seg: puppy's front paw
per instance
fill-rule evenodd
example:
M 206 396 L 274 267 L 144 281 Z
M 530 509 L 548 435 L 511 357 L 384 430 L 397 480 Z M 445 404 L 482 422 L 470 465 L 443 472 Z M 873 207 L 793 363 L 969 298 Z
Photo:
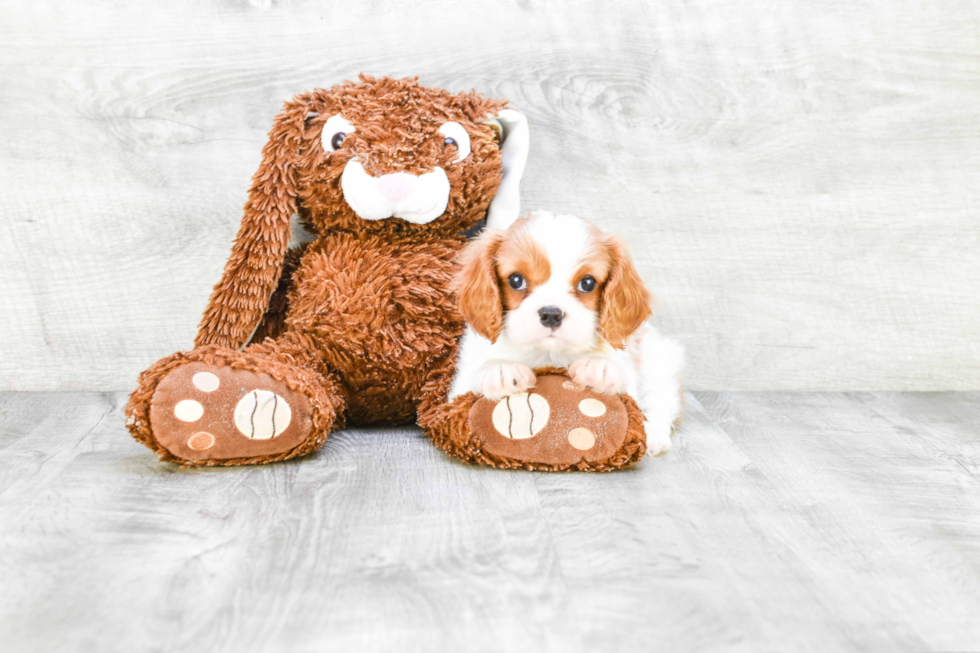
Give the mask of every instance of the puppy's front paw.
M 507 396 L 524 392 L 535 385 L 536 379 L 534 372 L 528 366 L 521 363 L 500 362 L 486 364 L 480 372 L 476 385 L 476 393 L 494 401 L 499 400 Z
M 654 424 L 649 421 L 646 424 L 647 446 L 647 454 L 656 456 L 667 452 L 671 446 L 671 436 L 673 428 L 671 424 Z
M 575 383 L 589 387 L 598 392 L 612 394 L 620 394 L 626 391 L 625 376 L 617 364 L 609 359 L 601 358 L 583 358 L 575 361 L 569 368 L 569 375 Z

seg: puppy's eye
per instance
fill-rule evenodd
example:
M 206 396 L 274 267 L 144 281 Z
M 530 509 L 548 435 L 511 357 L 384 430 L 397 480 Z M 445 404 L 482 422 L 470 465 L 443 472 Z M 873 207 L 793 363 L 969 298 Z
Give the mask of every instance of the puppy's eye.
M 595 289 L 597 284 L 595 279 L 590 276 L 584 276 L 579 282 L 577 286 L 577 290 L 584 293 L 590 293 Z
M 508 284 L 513 290 L 518 291 L 526 290 L 527 286 L 526 280 L 523 276 L 518 273 L 514 273 L 508 276 Z
M 464 160 L 469 156 L 471 151 L 469 135 L 463 127 L 458 122 L 446 122 L 438 130 L 440 134 L 444 136 L 444 146 L 449 147 L 456 147 L 457 153 L 452 162 L 458 162 Z
M 356 131 L 355 127 L 341 115 L 337 114 L 329 118 L 326 122 L 323 129 L 321 137 L 321 142 L 325 151 L 329 152 L 333 152 L 339 149 L 344 141 L 346 136 Z

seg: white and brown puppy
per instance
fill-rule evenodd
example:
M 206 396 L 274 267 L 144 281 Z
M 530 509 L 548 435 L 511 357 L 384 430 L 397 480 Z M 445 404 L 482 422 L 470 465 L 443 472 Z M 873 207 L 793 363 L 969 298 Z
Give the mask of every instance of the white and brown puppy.
M 671 430 L 681 411 L 679 376 L 684 361 L 682 345 L 662 335 L 649 324 L 651 297 L 620 238 L 602 233 L 596 226 L 575 216 L 536 211 L 517 221 L 508 230 L 487 230 L 467 247 L 456 286 L 460 309 L 469 326 L 463 338 L 451 397 L 471 391 L 495 400 L 533 387 L 536 380 L 532 368 L 547 366 L 565 367 L 573 381 L 603 393 L 628 393 L 636 399 L 647 420 L 648 451 L 656 455 L 669 449 Z

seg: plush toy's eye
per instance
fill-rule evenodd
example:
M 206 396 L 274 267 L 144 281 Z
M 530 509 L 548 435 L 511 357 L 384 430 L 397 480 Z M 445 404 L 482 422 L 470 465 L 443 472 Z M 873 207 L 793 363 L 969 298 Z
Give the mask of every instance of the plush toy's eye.
M 512 273 L 508 278 L 508 284 L 513 290 L 518 291 L 526 290 L 527 286 L 526 280 L 521 274 L 517 273 Z
M 584 293 L 590 293 L 595 289 L 597 284 L 595 279 L 590 276 L 584 276 L 579 282 L 577 286 L 577 290 Z
M 467 158 L 471 151 L 469 135 L 463 127 L 458 122 L 446 122 L 439 129 L 439 133 L 445 137 L 443 142 L 446 147 L 456 146 L 457 152 L 454 162 L 458 162 Z
M 341 115 L 337 114 L 329 118 L 326 122 L 323 129 L 321 137 L 321 142 L 325 151 L 332 152 L 340 148 L 347 135 L 356 131 L 355 127 Z

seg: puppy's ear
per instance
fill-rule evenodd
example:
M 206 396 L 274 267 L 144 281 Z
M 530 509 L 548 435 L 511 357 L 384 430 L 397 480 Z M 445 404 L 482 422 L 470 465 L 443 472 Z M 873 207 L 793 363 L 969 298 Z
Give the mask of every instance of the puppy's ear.
M 462 267 L 456 278 L 455 290 L 462 316 L 475 332 L 495 343 L 503 327 L 503 307 L 496 272 L 495 257 L 504 237 L 502 231 L 488 229 L 464 248 L 462 259 Z
M 626 338 L 636 331 L 651 315 L 651 296 L 638 273 L 624 243 L 617 236 L 608 236 L 605 244 L 610 256 L 611 264 L 610 273 L 602 292 L 600 315 L 600 330 L 602 335 L 614 348 L 622 349 Z
M 286 104 L 282 113 L 277 116 L 263 151 L 262 161 L 253 178 L 242 220 L 221 280 L 214 288 L 201 322 L 195 342 L 196 347 L 213 343 L 237 350 L 247 343 L 269 307 L 270 298 L 278 283 L 290 238 L 290 219 L 296 211 L 296 173 L 294 160 L 300 148 L 310 98 L 301 95 Z

